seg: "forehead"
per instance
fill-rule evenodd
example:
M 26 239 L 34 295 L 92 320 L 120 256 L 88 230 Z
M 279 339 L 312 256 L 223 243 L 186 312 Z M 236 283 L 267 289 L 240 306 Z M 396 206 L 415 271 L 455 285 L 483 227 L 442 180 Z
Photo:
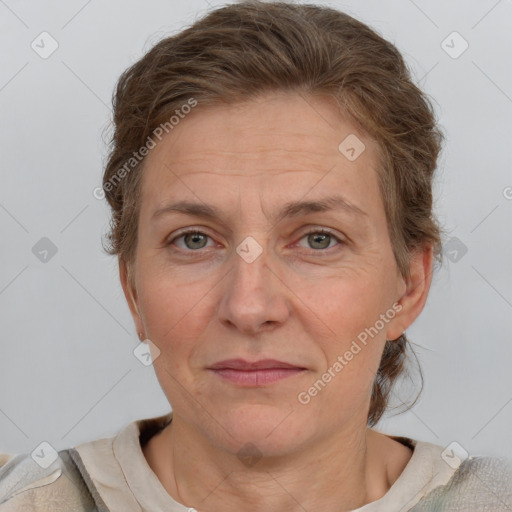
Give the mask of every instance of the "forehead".
M 272 202 L 271 198 L 296 199 L 311 190 L 314 194 L 339 188 L 347 194 L 347 199 L 357 201 L 357 196 L 374 195 L 376 190 L 377 145 L 357 130 L 353 123 L 341 116 L 334 101 L 327 97 L 315 97 L 294 93 L 271 93 L 253 100 L 232 104 L 201 107 L 201 103 L 166 135 L 146 157 L 142 187 L 143 203 L 151 203 L 155 208 L 172 196 L 207 201 L 206 195 L 228 198 L 233 196 L 235 189 L 240 200 L 240 194 L 255 194 Z
M 334 100 L 327 96 L 308 96 L 297 93 L 274 92 L 243 102 L 221 105 L 198 106 L 174 127 L 148 156 L 147 160 L 154 160 L 161 156 L 172 156 L 173 161 L 188 161 L 191 156 L 211 154 L 215 156 L 222 154 L 243 153 L 250 149 L 255 152 L 274 149 L 275 151 L 293 149 L 288 158 L 292 159 L 297 155 L 299 160 L 305 157 L 314 157 L 313 153 L 320 153 L 324 156 L 340 157 L 339 145 L 348 135 L 354 135 L 361 139 L 365 138 L 349 120 L 340 116 Z

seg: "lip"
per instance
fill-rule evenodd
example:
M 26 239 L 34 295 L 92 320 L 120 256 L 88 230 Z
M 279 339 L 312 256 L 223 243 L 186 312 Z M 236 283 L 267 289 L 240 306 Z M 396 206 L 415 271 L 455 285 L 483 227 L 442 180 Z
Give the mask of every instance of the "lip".
M 273 359 L 267 359 L 251 362 L 241 359 L 230 359 L 216 363 L 207 369 L 211 370 L 223 379 L 242 386 L 256 387 L 266 385 L 303 373 L 307 368 L 296 366 L 292 364 Z
M 264 359 L 252 362 L 247 361 L 239 358 L 237 359 L 230 359 L 221 361 L 214 364 L 208 368 L 213 370 L 230 369 L 244 371 L 264 370 L 271 369 L 305 369 L 305 368 L 281 361 L 273 359 Z

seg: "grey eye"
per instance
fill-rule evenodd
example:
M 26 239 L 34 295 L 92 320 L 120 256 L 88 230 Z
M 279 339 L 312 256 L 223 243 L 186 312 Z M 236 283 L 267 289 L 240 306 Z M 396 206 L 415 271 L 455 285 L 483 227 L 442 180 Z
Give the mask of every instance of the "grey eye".
M 205 247 L 207 243 L 209 237 L 202 233 L 189 233 L 182 235 L 186 247 L 190 249 L 201 249 Z
M 319 233 L 311 233 L 307 236 L 307 240 L 310 247 L 314 249 L 324 249 L 328 248 L 332 240 L 333 236 L 327 233 L 317 232 Z

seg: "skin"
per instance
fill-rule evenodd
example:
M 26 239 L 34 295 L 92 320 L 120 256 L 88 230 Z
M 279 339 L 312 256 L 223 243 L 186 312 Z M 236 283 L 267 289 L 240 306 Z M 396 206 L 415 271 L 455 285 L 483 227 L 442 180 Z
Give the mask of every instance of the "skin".
M 401 277 L 393 254 L 377 177 L 377 145 L 337 112 L 331 98 L 289 93 L 268 93 L 255 100 L 219 107 L 197 107 L 146 156 L 133 283 L 127 279 L 127 265 L 120 259 L 120 278 L 137 329 L 161 351 L 153 361 L 157 378 L 173 410 L 173 422 L 142 448 L 147 462 L 169 494 L 181 504 L 207 511 L 256 511 L 286 511 L 321 510 L 325 512 L 352 510 L 383 497 L 399 476 L 413 454 L 409 448 L 367 426 L 371 390 L 386 339 L 395 340 L 419 316 L 428 295 L 433 250 L 429 245 L 411 255 L 409 279 Z M 306 368 L 299 374 L 261 387 L 242 387 L 222 379 L 207 368 L 215 362 L 230 358 L 258 359 L 273 358 Z M 366 328 L 371 326 L 394 305 L 401 309 L 306 406 L 297 400 L 298 393 L 308 390 Z M 288 201 L 311 201 L 337 194 L 364 212 L 358 216 L 343 208 L 276 220 L 275 214 Z M 173 212 L 152 218 L 154 212 L 179 199 L 217 206 L 222 217 L 208 218 Z M 356 134 L 367 148 L 351 162 L 337 148 L 349 134 Z M 259 257 L 249 264 L 235 250 L 250 235 L 263 248 Z M 248 442 L 256 447 L 259 458 L 249 462 L 236 455 Z M 181 228 L 193 228 L 208 236 L 197 239 L 180 235 Z M 324 239 L 306 234 L 319 228 L 331 230 L 333 237 Z

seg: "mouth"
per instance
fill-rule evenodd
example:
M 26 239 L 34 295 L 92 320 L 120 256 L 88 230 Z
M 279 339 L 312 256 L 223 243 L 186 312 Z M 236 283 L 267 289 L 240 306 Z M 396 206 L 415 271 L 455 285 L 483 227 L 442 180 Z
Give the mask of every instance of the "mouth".
M 223 379 L 235 384 L 243 386 L 255 387 L 267 385 L 284 379 L 304 373 L 308 369 L 281 361 L 270 359 L 261 360 L 253 362 L 249 362 L 242 359 L 231 359 L 218 362 L 208 368 L 218 376 Z

